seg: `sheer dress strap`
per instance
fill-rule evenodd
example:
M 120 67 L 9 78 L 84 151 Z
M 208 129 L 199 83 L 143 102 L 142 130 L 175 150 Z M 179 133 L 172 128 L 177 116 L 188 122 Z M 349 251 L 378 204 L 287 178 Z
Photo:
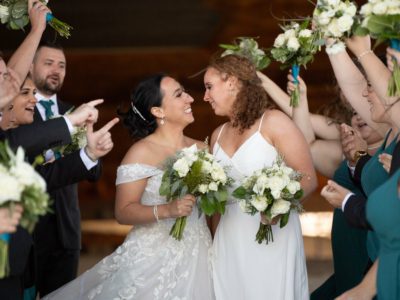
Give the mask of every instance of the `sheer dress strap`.
M 116 185 L 122 184 L 125 183 L 137 181 L 142 179 L 151 177 L 155 175 L 162 173 L 162 170 L 154 166 L 143 164 L 137 163 L 133 163 L 135 164 L 130 164 L 122 165 L 118 167 L 117 172 Z

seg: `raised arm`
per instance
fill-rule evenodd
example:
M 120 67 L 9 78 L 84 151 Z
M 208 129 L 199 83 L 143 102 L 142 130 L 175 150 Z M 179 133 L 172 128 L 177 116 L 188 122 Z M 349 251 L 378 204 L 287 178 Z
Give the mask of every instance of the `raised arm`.
M 31 26 L 31 30 L 17 50 L 13 54 L 8 63 L 8 67 L 13 69 L 18 75 L 22 81 L 25 79 L 28 74 L 30 68 L 36 51 L 40 41 L 43 33 L 46 27 L 46 14 L 51 11 L 43 4 L 39 1 L 29 0 L 28 3 L 28 9 Z
M 374 90 L 378 96 L 384 104 L 389 104 L 394 102 L 398 97 L 389 97 L 387 94 L 389 80 L 391 76 L 391 72 L 379 58 L 372 52 L 371 47 L 371 42 L 369 36 L 353 36 L 352 38 L 347 40 L 346 43 L 348 47 L 357 58 L 360 63 L 365 71 L 368 79 Z
M 354 109 L 368 125 L 378 131 L 383 137 L 388 128 L 386 125 L 379 124 L 372 121 L 369 106 L 366 101 L 362 96 L 367 87 L 367 82 L 363 75 L 354 63 L 346 51 L 335 54 L 329 55 L 329 59 L 333 68 L 337 81 L 346 98 Z

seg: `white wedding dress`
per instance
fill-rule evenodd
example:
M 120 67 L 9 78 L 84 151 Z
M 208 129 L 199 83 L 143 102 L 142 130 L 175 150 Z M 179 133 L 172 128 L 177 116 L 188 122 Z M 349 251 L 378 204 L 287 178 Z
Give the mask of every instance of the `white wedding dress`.
M 267 244 L 259 244 L 254 240 L 260 224 L 260 214 L 252 216 L 242 212 L 236 199 L 231 197 L 228 201 L 225 214 L 221 216 L 213 242 L 213 275 L 216 300 L 259 300 L 263 299 L 278 300 L 301 300 L 309 298 L 308 283 L 301 227 L 298 214 L 292 211 L 287 225 L 280 229 L 278 224 L 272 226 L 274 241 Z M 220 131 L 213 150 L 215 157 L 223 165 L 228 167 L 228 175 L 235 180 L 232 190 L 239 186 L 246 176 L 251 176 L 254 171 L 272 165 L 277 156 L 277 150 L 266 141 L 260 132 L 262 118 L 258 130 L 242 144 L 232 157 L 228 156 L 218 142 L 224 126 Z
M 168 219 L 153 223 L 134 227 L 127 236 L 123 244 L 113 253 L 105 258 L 92 268 L 74 280 L 44 298 L 61 300 L 68 299 L 74 300 L 85 299 L 119 300 L 138 299 L 154 299 L 190 300 L 194 299 L 203 300 L 214 299 L 213 292 L 210 254 L 211 248 L 211 236 L 204 217 L 198 218 L 198 209 L 194 207 L 192 214 L 188 218 L 183 238 L 180 242 L 170 236 L 169 232 L 175 220 Z M 165 197 L 159 196 L 159 188 L 162 176 L 162 171 L 155 167 L 142 164 L 121 165 L 117 172 L 117 185 L 142 179 L 149 178 L 141 200 L 141 204 L 150 206 L 165 203 Z

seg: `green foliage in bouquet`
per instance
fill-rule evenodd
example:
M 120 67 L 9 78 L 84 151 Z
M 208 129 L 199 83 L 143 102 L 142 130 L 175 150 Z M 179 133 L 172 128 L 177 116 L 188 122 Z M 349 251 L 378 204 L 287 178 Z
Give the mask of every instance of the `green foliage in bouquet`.
M 257 70 L 262 70 L 268 67 L 271 61 L 271 60 L 267 55 L 264 50 L 260 49 L 257 42 L 254 38 L 246 37 L 239 37 L 235 39 L 233 44 L 221 44 L 218 46 L 226 50 L 222 53 L 221 57 L 232 54 L 245 57 L 249 59 L 255 65 Z

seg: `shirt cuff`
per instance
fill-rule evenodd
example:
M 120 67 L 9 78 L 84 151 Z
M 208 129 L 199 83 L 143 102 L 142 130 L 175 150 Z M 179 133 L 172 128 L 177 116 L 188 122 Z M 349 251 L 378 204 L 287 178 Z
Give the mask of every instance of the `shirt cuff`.
M 68 129 L 71 135 L 75 132 L 75 129 L 71 122 L 67 117 L 63 116 L 64 119 L 68 127 Z
M 351 166 L 349 162 L 350 161 L 347 161 L 347 165 L 351 173 L 352 177 L 354 177 L 354 173 L 355 173 L 356 166 Z
M 350 193 L 347 194 L 344 199 L 342 203 L 342 211 L 344 212 L 345 207 L 347 202 L 351 196 L 355 195 L 355 194 L 350 192 Z
M 82 160 L 82 161 L 87 169 L 88 170 L 92 169 L 94 167 L 98 164 L 98 160 L 97 160 L 94 162 L 88 157 L 83 148 L 80 151 L 80 156 Z

